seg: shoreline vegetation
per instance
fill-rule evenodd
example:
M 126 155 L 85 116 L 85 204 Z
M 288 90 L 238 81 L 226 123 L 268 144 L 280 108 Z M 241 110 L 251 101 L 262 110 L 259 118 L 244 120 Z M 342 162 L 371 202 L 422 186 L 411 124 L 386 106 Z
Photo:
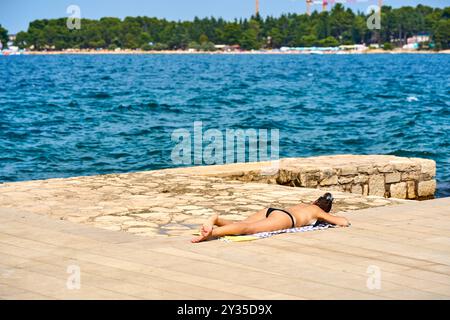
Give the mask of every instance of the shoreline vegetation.
M 363 53 L 379 53 L 378 48 L 396 53 L 398 49 L 405 49 L 430 52 L 450 49 L 450 7 L 436 8 L 422 5 L 393 8 L 389 6 L 383 6 L 380 12 L 372 12 L 368 14 L 353 11 L 338 3 L 329 11 L 320 12 L 314 11 L 311 15 L 292 13 L 284 14 L 278 17 L 254 15 L 249 18 L 228 21 L 221 18 L 195 18 L 191 21 L 171 21 L 159 18 L 142 16 L 125 18 L 103 17 L 98 20 L 67 18 L 34 20 L 30 23 L 27 31 L 8 36 L 7 30 L 0 26 L 0 40 L 3 44 L 3 49 L 13 47 L 18 50 L 50 54 L 50 52 L 91 53 L 127 53 L 129 49 L 134 53 L 184 53 L 232 51 L 236 53 L 277 53 L 284 48 L 315 48 L 322 53 L 329 48 L 356 46 L 374 49 Z M 304 53 L 302 52 L 280 52 L 284 53 Z M 4 45 L 9 36 L 8 46 Z

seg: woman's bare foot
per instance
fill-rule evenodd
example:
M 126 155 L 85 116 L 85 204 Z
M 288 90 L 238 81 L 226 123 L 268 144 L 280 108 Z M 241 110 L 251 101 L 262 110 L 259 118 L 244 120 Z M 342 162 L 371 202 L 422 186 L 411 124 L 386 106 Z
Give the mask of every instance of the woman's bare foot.
M 205 235 L 211 232 L 212 232 L 212 230 L 217 221 L 219 215 L 215 214 L 209 218 L 202 226 L 200 230 L 201 235 Z
M 210 240 L 213 238 L 212 235 L 213 228 L 203 230 L 203 226 L 202 228 L 201 235 L 193 238 L 191 241 L 192 243 L 196 243 L 204 241 Z M 208 230 L 210 231 L 207 231 Z
M 213 228 L 216 223 L 218 218 L 218 214 L 215 214 L 209 218 L 208 219 L 201 227 L 200 230 L 200 236 L 194 237 L 191 241 L 191 242 L 196 243 L 203 241 L 209 240 L 212 238 L 212 234 Z

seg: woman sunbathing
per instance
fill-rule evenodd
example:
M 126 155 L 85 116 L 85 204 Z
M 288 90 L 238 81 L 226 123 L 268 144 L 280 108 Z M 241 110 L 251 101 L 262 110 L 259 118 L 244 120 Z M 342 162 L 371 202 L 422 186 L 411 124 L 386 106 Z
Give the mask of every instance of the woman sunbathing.
M 332 224 L 345 227 L 350 225 L 349 221 L 344 217 L 334 216 L 329 214 L 332 206 L 333 198 L 330 193 L 326 193 L 311 204 L 301 204 L 291 207 L 286 210 L 281 209 L 271 208 L 261 210 L 241 221 L 233 221 L 220 218 L 217 214 L 208 219 L 208 221 L 201 226 L 200 235 L 192 239 L 193 243 L 210 240 L 227 235 L 243 235 L 280 230 L 283 229 L 313 225 L 317 222 L 322 221 Z

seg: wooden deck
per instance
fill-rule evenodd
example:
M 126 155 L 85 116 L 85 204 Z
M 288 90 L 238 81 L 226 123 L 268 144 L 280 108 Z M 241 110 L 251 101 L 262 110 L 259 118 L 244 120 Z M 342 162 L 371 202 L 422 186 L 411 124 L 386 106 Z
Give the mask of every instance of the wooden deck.
M 227 243 L 220 241 L 192 244 L 186 236 L 166 238 L 146 238 L 122 232 L 104 230 L 67 221 L 56 220 L 46 216 L 0 208 L 0 298 L 5 299 L 393 299 L 450 299 L 450 198 L 436 200 L 360 210 L 345 214 L 352 222 L 352 227 L 297 234 L 281 235 L 253 242 Z M 70 266 L 80 267 L 80 289 L 68 289 L 67 282 L 70 276 Z

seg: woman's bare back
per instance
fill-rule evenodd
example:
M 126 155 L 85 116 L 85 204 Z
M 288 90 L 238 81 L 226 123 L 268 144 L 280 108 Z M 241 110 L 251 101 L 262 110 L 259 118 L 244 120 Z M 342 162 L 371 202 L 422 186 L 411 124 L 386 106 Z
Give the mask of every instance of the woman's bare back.
M 289 212 L 295 217 L 296 221 L 296 227 L 299 227 L 314 224 L 318 219 L 319 214 L 321 210 L 320 208 L 315 205 L 311 204 L 304 204 L 302 203 L 295 206 L 288 208 L 287 211 Z

